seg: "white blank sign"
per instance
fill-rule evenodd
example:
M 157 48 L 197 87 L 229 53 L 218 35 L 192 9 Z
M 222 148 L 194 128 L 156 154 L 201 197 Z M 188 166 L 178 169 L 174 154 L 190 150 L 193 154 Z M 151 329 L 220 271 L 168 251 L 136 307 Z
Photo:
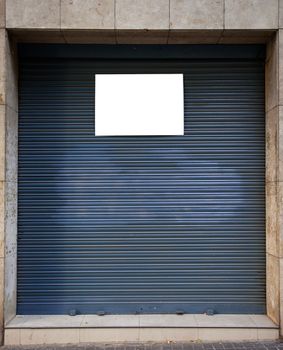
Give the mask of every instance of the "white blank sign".
M 95 133 L 97 136 L 152 135 L 184 135 L 184 107 L 183 74 L 97 74 L 95 77 Z

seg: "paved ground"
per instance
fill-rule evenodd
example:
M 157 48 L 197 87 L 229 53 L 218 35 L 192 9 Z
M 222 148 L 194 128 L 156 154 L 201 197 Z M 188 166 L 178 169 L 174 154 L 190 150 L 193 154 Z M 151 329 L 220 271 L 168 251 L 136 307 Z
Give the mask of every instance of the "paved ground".
M 1 350 L 283 350 L 283 342 L 275 341 L 269 342 L 243 342 L 235 343 L 237 342 L 209 343 L 200 343 L 196 342 L 184 343 L 155 343 L 133 344 L 118 344 L 114 345 L 108 344 L 100 344 L 92 345 L 94 344 L 72 345 L 61 345 L 31 346 L 7 346 L 1 347 Z

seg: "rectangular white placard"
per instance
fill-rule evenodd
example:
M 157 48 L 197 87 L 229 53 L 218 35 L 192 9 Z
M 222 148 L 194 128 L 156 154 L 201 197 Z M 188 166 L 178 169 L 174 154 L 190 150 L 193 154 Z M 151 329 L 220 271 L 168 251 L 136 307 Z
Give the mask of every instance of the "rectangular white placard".
M 95 77 L 95 136 L 102 136 L 153 135 L 184 135 L 184 105 L 183 74 L 97 74 Z

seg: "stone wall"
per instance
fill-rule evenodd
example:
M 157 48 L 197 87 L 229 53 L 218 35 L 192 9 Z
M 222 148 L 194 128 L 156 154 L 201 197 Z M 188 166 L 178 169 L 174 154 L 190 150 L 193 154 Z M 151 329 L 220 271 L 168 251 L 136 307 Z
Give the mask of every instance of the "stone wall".
M 262 42 L 264 37 L 266 42 L 272 31 L 278 29 L 278 0 L 140 0 L 6 0 L 6 27 L 19 36 L 19 40 L 40 42 L 47 41 L 74 43 L 163 43 L 236 43 L 240 41 L 251 43 Z
M 5 308 L 6 321 L 10 319 L 16 314 L 15 304 L 16 296 L 16 264 L 17 250 L 16 246 L 17 228 L 17 141 L 18 137 L 17 130 L 18 124 L 17 120 L 18 116 L 17 105 L 17 72 L 16 45 L 9 39 L 7 31 L 2 27 L 0 30 L 0 272 L 0 324 L 3 325 Z

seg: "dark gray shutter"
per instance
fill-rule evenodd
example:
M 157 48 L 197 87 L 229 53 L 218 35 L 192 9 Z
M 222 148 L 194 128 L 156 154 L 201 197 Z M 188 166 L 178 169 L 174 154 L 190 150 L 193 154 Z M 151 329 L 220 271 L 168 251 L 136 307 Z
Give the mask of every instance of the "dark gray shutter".
M 23 59 L 20 69 L 19 168 L 18 273 L 18 314 L 63 314 L 74 308 L 81 313 L 95 313 L 99 311 L 110 313 L 173 313 L 180 309 L 190 313 L 201 313 L 210 308 L 220 313 L 265 313 L 265 218 L 264 179 L 265 164 L 264 147 L 264 65 L 257 59 L 193 60 L 144 60 L 40 59 Z M 184 73 L 185 97 L 185 136 L 143 137 L 94 137 L 94 73 L 138 73 Z

